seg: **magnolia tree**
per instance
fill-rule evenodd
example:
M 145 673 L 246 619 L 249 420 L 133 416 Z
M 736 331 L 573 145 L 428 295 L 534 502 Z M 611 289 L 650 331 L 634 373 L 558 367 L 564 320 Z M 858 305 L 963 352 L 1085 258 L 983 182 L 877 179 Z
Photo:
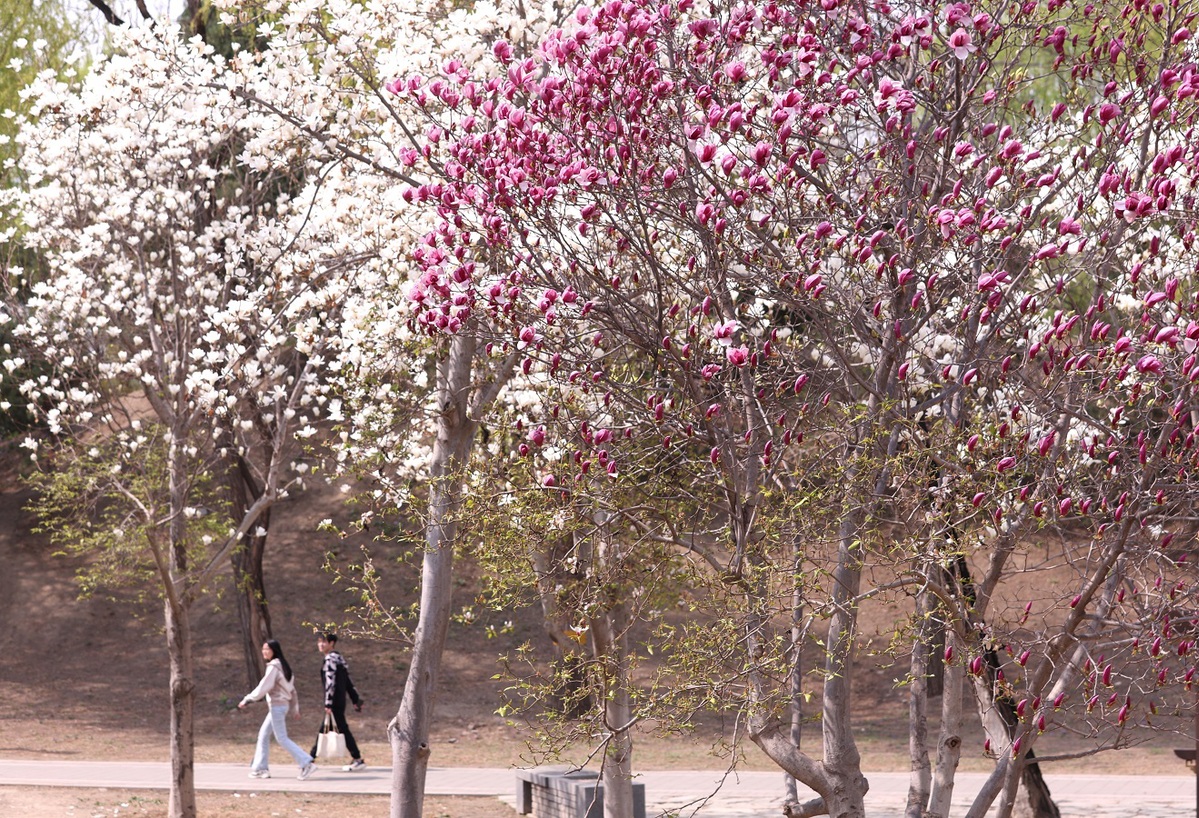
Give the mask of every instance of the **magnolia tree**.
M 445 178 L 446 168 L 426 150 L 422 134 L 412 131 L 413 108 L 384 91 L 383 80 L 399 73 L 434 70 L 444 54 L 457 53 L 472 63 L 497 64 L 488 45 L 498 39 L 534 43 L 561 13 L 554 4 L 532 7 L 417 8 L 395 2 L 264 5 L 276 22 L 257 29 L 271 44 L 234 92 L 250 108 L 275 123 L 252 148 L 259 161 L 268 163 L 276 132 L 307 141 L 325 162 L 312 215 L 332 241 L 322 251 L 338 259 L 345 285 L 338 294 L 344 317 L 337 337 L 341 399 L 329 416 L 341 426 L 338 454 L 341 464 L 375 481 L 375 498 L 383 511 L 426 504 L 419 615 L 411 636 L 412 656 L 399 710 L 389 729 L 393 750 L 393 816 L 421 814 L 441 656 L 452 611 L 453 550 L 458 536 L 465 478 L 483 419 L 515 372 L 517 353 L 493 354 L 494 328 L 487 322 L 468 322 L 453 336 L 432 337 L 417 331 L 406 289 L 423 271 L 411 261 L 411 248 L 434 221 L 402 195 L 427 180 Z M 257 6 L 229 3 L 224 23 L 256 22 Z M 479 264 L 507 270 L 509 260 L 496 256 Z
M 74 88 L 46 76 L 28 90 L 32 110 L 19 131 L 26 185 L 5 193 L 5 203 L 23 220 L 23 241 L 47 258 L 46 270 L 12 306 L 17 341 L 42 356 L 52 369 L 20 385 L 50 432 L 49 441 L 26 441 L 39 461 L 54 471 L 42 481 L 48 524 L 70 546 L 101 546 L 107 581 L 126 574 L 158 580 L 170 664 L 171 736 L 171 816 L 194 815 L 193 744 L 194 683 L 190 610 L 209 582 L 247 538 L 261 534 L 262 516 L 299 476 L 289 468 L 289 444 L 320 404 L 321 342 L 311 328 L 334 320 L 337 305 L 315 294 L 327 270 L 280 257 L 295 246 L 290 190 L 297 186 L 303 158 L 258 171 L 244 151 L 248 135 L 263 128 L 225 86 L 229 66 L 198 39 L 187 41 L 164 26 L 116 33 L 121 47 Z M 232 463 L 250 494 L 231 500 L 220 485 Z M 11 373 L 22 363 L 15 353 L 4 362 Z M 10 285 L 22 285 L 20 269 L 10 269 Z M 300 326 L 307 327 L 304 344 L 294 340 Z
M 960 752 L 964 694 L 973 689 L 996 767 L 967 814 L 1011 813 L 1034 746 L 1046 733 L 1083 730 L 1088 751 L 1127 743 L 1132 722 L 1146 723 L 1190 682 L 1190 579 L 1172 548 L 1195 531 L 1178 513 L 1192 504 L 1193 428 L 1189 394 L 1198 326 L 1189 278 L 1195 152 L 1189 147 L 1197 76 L 1188 53 L 1193 10 L 1182 5 L 952 4 L 924 7 L 767 3 L 725 7 L 612 1 L 546 37 L 537 56 L 519 59 L 503 41 L 492 52 L 509 65 L 506 76 L 478 75 L 450 60 L 437 77 L 401 76 L 390 89 L 428 111 L 427 145 L 448 176 L 411 192 L 441 220 L 416 254 L 426 273 L 413 291 L 420 326 L 437 338 L 489 320 L 509 337 L 493 354 L 520 353 L 523 370 L 543 375 L 553 396 L 512 457 L 538 457 L 539 484 L 589 508 L 611 494 L 595 476 L 628 481 L 651 450 L 671 459 L 681 487 L 719 505 L 663 538 L 718 554 L 726 567 L 722 610 L 736 612 L 739 672 L 719 697 L 744 709 L 755 744 L 818 797 L 788 805 L 791 815 L 862 815 L 865 790 L 849 697 L 860 606 L 898 587 L 913 592 L 910 814 L 947 814 Z M 801 750 L 785 716 L 802 656 L 787 629 L 801 604 L 824 629 L 819 674 L 821 758 Z M 1037 534 L 1058 536 L 1056 579 L 1039 599 L 1022 596 Z M 944 638 L 941 733 L 932 745 L 926 729 L 930 640 Z M 638 524 L 667 516 L 665 505 L 615 509 Z M 714 690 L 723 678 L 716 663 L 685 679 Z M 885 569 L 886 585 L 863 586 L 865 564 Z M 507 258 L 503 275 L 482 260 Z
M 42 71 L 52 70 L 65 77 L 73 77 L 83 61 L 76 47 L 78 35 L 77 27 L 63 13 L 63 8 L 57 3 L 34 3 L 30 0 L 9 3 L 0 14 L 0 63 L 5 69 L 0 76 L 0 186 L 8 187 L 19 183 L 18 151 L 14 140 L 17 130 L 17 112 L 25 109 L 20 91 Z M 28 414 L 12 380 L 0 382 L 0 426 L 6 435 L 15 435 L 28 425 Z M 16 240 L 17 226 L 13 219 L 0 215 L 0 242 L 4 255 L 0 267 L 17 266 L 37 268 L 38 258 L 24 250 Z M 0 328 L 4 344 L 11 341 L 7 328 Z M 26 366 L 37 366 L 35 361 Z

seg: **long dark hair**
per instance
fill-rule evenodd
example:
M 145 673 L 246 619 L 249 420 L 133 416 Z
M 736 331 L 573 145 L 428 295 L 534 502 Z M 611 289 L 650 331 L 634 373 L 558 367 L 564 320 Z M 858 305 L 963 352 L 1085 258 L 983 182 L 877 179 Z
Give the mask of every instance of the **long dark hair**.
M 269 639 L 264 642 L 272 650 L 272 658 L 279 660 L 286 680 L 291 682 L 292 678 L 292 671 L 288 662 L 284 656 L 280 643 L 277 640 Z

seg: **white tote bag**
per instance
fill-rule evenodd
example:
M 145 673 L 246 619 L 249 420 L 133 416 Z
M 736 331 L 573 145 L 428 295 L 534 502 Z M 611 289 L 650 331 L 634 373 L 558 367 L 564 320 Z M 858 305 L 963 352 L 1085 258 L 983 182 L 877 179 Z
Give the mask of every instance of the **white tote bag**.
M 338 731 L 331 713 L 326 712 L 322 730 L 318 737 L 317 748 L 317 759 L 329 761 L 345 758 L 347 754 L 345 736 Z

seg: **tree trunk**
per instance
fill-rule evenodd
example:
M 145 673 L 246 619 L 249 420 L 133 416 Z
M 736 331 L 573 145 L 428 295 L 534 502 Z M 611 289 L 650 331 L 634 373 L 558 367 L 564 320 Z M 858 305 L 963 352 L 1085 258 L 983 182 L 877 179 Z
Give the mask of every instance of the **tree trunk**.
M 956 773 L 960 760 L 962 748 L 961 730 L 965 682 L 965 650 L 959 638 L 952 629 L 946 627 L 943 631 L 947 645 L 954 648 L 961 659 L 944 668 L 941 708 L 941 723 L 927 812 L 928 818 L 948 818 L 952 798 Z
M 851 700 L 852 658 L 858 608 L 857 599 L 861 582 L 861 546 L 858 525 L 848 518 L 841 526 L 839 547 L 831 592 L 833 614 L 829 627 L 823 705 L 824 770 L 831 786 L 824 799 L 829 815 L 841 818 L 865 818 L 864 797 L 869 785 L 860 770 L 860 756 L 852 733 L 851 714 Z
M 1039 764 L 1035 759 L 1034 751 L 1030 749 L 1027 755 L 1025 768 L 1022 774 L 1022 789 L 1026 797 L 1025 801 L 1028 810 L 1027 815 L 1031 818 L 1060 818 L 1060 810 L 1052 799 L 1048 786 L 1041 773 Z
M 792 610 L 790 680 L 790 739 L 797 751 L 802 750 L 803 690 L 803 676 L 802 653 L 804 632 L 803 623 L 803 602 L 802 584 L 799 580 L 802 570 L 803 555 L 800 540 L 797 536 L 793 546 L 793 566 L 795 581 L 792 599 Z M 784 771 L 785 805 L 798 805 L 798 787 L 796 777 Z
M 1006 696 L 996 693 L 1000 659 L 995 650 L 987 648 L 984 652 L 986 680 L 974 684 L 984 728 L 994 753 L 1008 753 L 1021 726 L 1016 711 L 1016 703 Z M 1060 818 L 1060 813 L 1052 798 L 1047 784 L 1041 774 L 1031 747 L 1022 761 L 1024 765 L 1020 777 L 1023 786 L 1009 795 L 1010 804 L 1005 807 L 1013 809 L 1020 818 Z M 974 599 L 973 581 L 964 559 L 958 558 L 957 568 L 965 599 Z
M 538 594 L 543 614 L 543 625 L 556 651 L 558 685 L 552 704 L 561 714 L 569 718 L 580 718 L 590 711 L 592 704 L 586 685 L 587 662 L 582 645 L 571 636 L 568 629 L 574 623 L 569 618 L 572 613 L 577 616 L 577 612 L 564 611 L 558 601 L 557 592 L 560 585 L 578 582 L 577 575 L 562 568 L 562 559 L 574 546 L 574 535 L 567 534 L 555 540 L 553 545 L 542 548 L 531 548 L 529 554 L 537 580 Z
M 437 432 L 430 471 L 429 512 L 422 569 L 420 608 L 415 632 L 410 666 L 399 710 L 389 726 L 389 738 L 392 746 L 393 766 L 390 818 L 421 818 L 427 769 L 431 751 L 430 738 L 441 661 L 452 613 L 452 567 L 463 488 L 463 467 L 469 457 L 477 424 L 469 416 L 469 393 L 475 345 L 473 337 L 462 335 L 452 338 L 447 356 L 438 363 L 438 405 Z
M 633 745 L 629 727 L 632 717 L 627 649 L 626 620 L 623 605 L 615 602 L 605 614 L 590 620 L 597 660 L 604 676 L 604 721 L 609 734 L 602 767 L 603 809 L 605 818 L 631 818 L 633 814 L 632 761 Z
M 1016 716 L 1016 705 L 1009 697 L 995 694 L 997 672 L 999 668 L 999 658 L 995 651 L 989 649 L 984 652 L 985 666 L 988 672 L 983 680 L 976 681 L 975 688 L 983 718 L 983 725 L 993 753 L 1004 754 L 1009 753 L 1017 734 L 1021 729 L 1020 719 Z M 1021 761 L 1020 786 L 1013 792 L 1006 792 L 1001 808 L 1020 818 L 1060 818 L 1060 813 L 1051 796 L 1048 786 L 1040 772 L 1033 750 L 1029 749 Z
M 263 561 L 272 511 L 268 508 L 259 515 L 253 530 L 261 529 L 264 533 L 258 536 L 251 531 L 243 539 L 243 544 L 233 550 L 230 555 L 239 623 L 242 639 L 247 682 L 253 688 L 265 672 L 265 663 L 262 658 L 261 647 L 264 641 L 272 637 L 271 624 L 265 586 Z M 243 457 L 236 456 L 228 471 L 228 478 L 233 520 L 243 519 L 249 508 L 263 493 Z
M 271 623 L 265 588 L 263 562 L 267 536 L 250 534 L 245 537 L 245 546 L 234 549 L 231 556 L 236 594 L 238 616 L 242 639 L 247 679 L 251 687 L 257 684 L 265 671 L 261 650 L 262 643 L 272 637 Z M 269 528 L 270 514 L 269 509 L 260 515 L 258 523 L 264 528 Z
M 171 776 L 168 815 L 172 818 L 197 818 L 194 772 L 194 699 L 195 691 L 193 671 L 192 638 L 187 607 L 175 605 L 168 599 L 163 601 L 169 661 L 170 705 L 170 762 Z
M 928 683 L 930 670 L 931 636 L 937 626 L 933 619 L 935 606 L 928 591 L 921 591 L 917 597 L 916 613 L 918 621 L 910 659 L 909 722 L 910 779 L 905 818 L 922 818 L 929 800 L 931 787 L 931 770 L 927 739 L 927 727 Z
M 391 818 L 418 818 L 422 815 L 425 781 L 431 749 L 429 739 L 432 725 L 441 659 L 448 630 L 452 608 L 453 541 L 456 524 L 449 509 L 457 504 L 458 487 L 442 486 L 432 489 L 430 507 L 440 524 L 431 521 L 427 535 L 427 546 L 422 565 L 420 612 L 414 639 L 412 658 L 399 710 L 389 729 L 393 760 Z

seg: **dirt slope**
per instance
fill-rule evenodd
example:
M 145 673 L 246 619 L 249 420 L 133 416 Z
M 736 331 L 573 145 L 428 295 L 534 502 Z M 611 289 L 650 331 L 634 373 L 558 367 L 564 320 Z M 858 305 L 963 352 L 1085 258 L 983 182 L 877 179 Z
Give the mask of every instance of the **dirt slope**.
M 155 759 L 164 757 L 168 717 L 166 656 L 158 604 L 78 598 L 77 560 L 55 556 L 45 536 L 31 533 L 35 520 L 25 508 L 30 496 L 19 480 L 16 459 L 9 453 L 0 465 L 0 697 L 0 726 L 7 738 L 0 750 L 5 756 Z M 292 728 L 304 745 L 316 730 L 320 662 L 309 623 L 346 621 L 345 608 L 354 600 L 322 568 L 328 551 L 343 563 L 358 556 L 365 535 L 339 541 L 334 535 L 315 531 L 321 518 L 348 519 L 337 487 L 320 484 L 278 505 L 267 560 L 267 583 L 275 633 L 295 671 L 305 717 Z M 262 713 L 241 714 L 233 708 L 247 688 L 234 608 L 224 600 L 231 586 L 226 574 L 195 611 L 198 757 L 203 761 L 247 754 Z M 494 713 L 500 700 L 494 681 L 496 640 L 485 640 L 480 630 L 456 628 L 449 652 L 439 709 L 444 757 L 459 745 L 508 745 L 517 737 Z M 371 757 L 385 763 L 385 726 L 397 707 L 406 665 L 402 644 L 351 638 L 342 641 L 356 684 L 368 701 L 363 714 L 352 717 L 353 728 Z M 390 566 L 385 547 L 375 551 L 396 603 L 413 600 L 413 573 Z M 538 634 L 536 623 L 522 623 L 509 642 Z
M 167 664 L 157 605 L 77 598 L 76 561 L 54 555 L 45 537 L 31 533 L 35 521 L 24 508 L 30 496 L 20 483 L 15 453 L 0 451 L 0 725 L 0 756 L 164 760 L 167 750 Z M 275 630 L 295 671 L 305 716 L 290 727 L 301 744 L 308 745 L 319 724 L 319 655 L 315 649 L 311 623 L 344 621 L 351 598 L 322 568 L 328 552 L 343 564 L 359 556 L 366 534 L 343 539 L 316 530 L 320 519 L 349 520 L 338 485 L 317 484 L 277 506 L 267 558 L 267 584 Z M 487 640 L 482 627 L 452 626 L 445 659 L 432 763 L 443 766 L 530 764 L 525 731 L 508 726 L 496 713 L 504 683 L 491 677 L 499 671 L 496 655 L 527 640 L 549 651 L 535 612 L 526 609 L 494 618 L 515 620 L 514 633 Z M 230 585 L 226 574 L 195 612 L 198 761 L 249 761 L 262 709 L 240 714 L 233 705 L 248 690 L 233 608 L 224 601 Z M 391 763 L 384 730 L 399 704 L 407 655 L 401 643 L 354 638 L 341 643 L 358 687 L 369 703 L 362 715 L 351 714 L 351 724 L 369 762 Z M 906 699 L 894 681 L 904 673 L 863 656 L 854 689 L 863 702 L 855 718 L 865 767 L 872 770 L 907 769 Z M 727 762 L 709 753 L 721 730 L 733 726 L 713 721 L 694 739 L 638 737 L 634 761 L 644 769 L 720 768 Z M 1138 750 L 1063 764 L 1061 771 L 1183 773 L 1171 750 L 1187 737 L 1165 735 Z M 410 604 L 415 598 L 415 568 L 396 566 L 394 547 L 372 546 L 393 604 Z M 981 737 L 974 728 L 964 738 L 963 769 L 986 769 Z M 863 632 L 884 634 L 898 612 L 880 608 Z M 770 763 L 751 745 L 743 762 L 753 769 L 771 769 Z M 463 564 L 459 602 L 468 601 L 471 567 Z

